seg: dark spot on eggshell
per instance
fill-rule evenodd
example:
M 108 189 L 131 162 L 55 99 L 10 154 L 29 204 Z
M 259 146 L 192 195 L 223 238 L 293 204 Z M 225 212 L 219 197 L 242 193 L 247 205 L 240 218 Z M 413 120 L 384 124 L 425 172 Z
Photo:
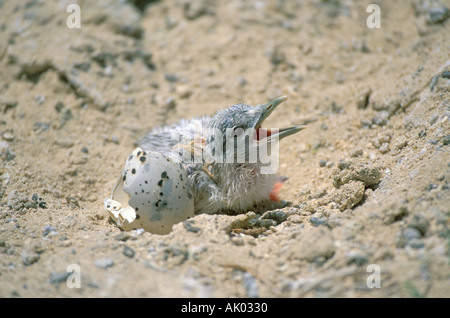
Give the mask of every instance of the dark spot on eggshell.
M 126 177 L 126 175 L 123 175 L 123 180 L 125 183 Z
M 131 161 L 133 157 L 133 155 L 130 155 L 128 158 L 129 161 Z
M 160 207 L 158 206 L 160 205 L 162 201 L 160 200 L 158 200 L 155 204 L 156 207 Z
M 162 179 L 158 182 L 158 186 L 161 187 L 163 186 L 163 180 Z
M 143 152 L 139 151 L 138 151 L 137 156 L 141 156 L 139 155 Z
M 152 215 L 149 219 L 151 221 L 161 221 L 163 217 L 161 213 L 156 213 Z
M 146 157 L 142 156 L 138 159 L 143 163 L 146 161 Z
M 142 193 L 145 193 L 145 191 L 146 190 L 142 189 Z
M 187 195 L 188 199 L 192 199 L 192 194 L 189 192 L 187 192 Z
M 140 215 L 136 215 L 136 219 L 140 219 Z
M 180 180 L 183 181 L 183 177 L 181 173 L 180 176 Z
M 169 179 L 169 178 L 166 171 L 164 171 L 163 173 L 162 171 L 161 178 L 165 179 Z
M 134 167 L 131 172 L 133 173 L 131 174 L 135 174 L 136 173 L 136 169 Z
M 148 184 L 148 181 L 147 180 L 143 181 L 146 183 L 144 184 Z
M 162 196 L 165 194 L 162 192 L 160 192 L 159 195 Z

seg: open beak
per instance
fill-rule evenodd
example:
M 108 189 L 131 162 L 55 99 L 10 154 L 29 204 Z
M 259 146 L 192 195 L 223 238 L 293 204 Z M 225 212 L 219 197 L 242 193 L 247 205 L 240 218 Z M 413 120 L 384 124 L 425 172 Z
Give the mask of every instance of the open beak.
M 277 138 L 280 140 L 286 137 L 294 134 L 308 127 L 303 125 L 294 126 L 286 128 L 274 129 L 266 129 L 261 127 L 262 124 L 278 106 L 283 102 L 287 100 L 287 96 L 281 96 L 264 105 L 258 106 L 264 109 L 258 120 L 254 126 L 254 128 L 256 131 L 256 140 L 259 141 L 264 140 L 266 137 L 268 142 L 269 142 Z

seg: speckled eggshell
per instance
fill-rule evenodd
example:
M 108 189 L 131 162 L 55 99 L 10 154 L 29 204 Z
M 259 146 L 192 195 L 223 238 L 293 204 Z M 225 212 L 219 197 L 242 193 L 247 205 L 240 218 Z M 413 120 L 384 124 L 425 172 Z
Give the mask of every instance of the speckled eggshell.
M 169 158 L 157 152 L 144 151 L 140 148 L 136 148 L 126 160 L 124 169 L 122 173 L 123 191 L 129 195 L 128 205 L 134 209 L 139 226 L 147 231 L 157 234 L 166 234 L 171 231 L 173 224 L 183 221 L 194 215 L 194 202 L 191 188 L 185 171 L 181 164 L 175 163 Z

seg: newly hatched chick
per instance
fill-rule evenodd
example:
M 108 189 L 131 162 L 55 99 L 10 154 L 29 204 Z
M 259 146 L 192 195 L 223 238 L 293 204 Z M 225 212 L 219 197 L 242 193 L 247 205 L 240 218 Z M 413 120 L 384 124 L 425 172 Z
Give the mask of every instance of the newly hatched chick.
M 277 157 L 278 141 L 305 128 L 305 126 L 296 126 L 280 129 L 265 129 L 260 126 L 264 121 L 287 97 L 283 96 L 277 98 L 266 104 L 255 107 L 241 103 L 220 111 L 211 117 L 204 117 L 181 121 L 175 125 L 159 127 L 148 133 L 141 142 L 140 146 L 143 150 L 159 152 L 179 160 L 186 171 L 188 178 L 193 190 L 195 214 L 204 213 L 212 214 L 222 212 L 243 213 L 256 208 L 269 200 L 279 200 L 277 195 L 282 179 L 273 170 L 266 167 L 272 163 L 269 159 Z

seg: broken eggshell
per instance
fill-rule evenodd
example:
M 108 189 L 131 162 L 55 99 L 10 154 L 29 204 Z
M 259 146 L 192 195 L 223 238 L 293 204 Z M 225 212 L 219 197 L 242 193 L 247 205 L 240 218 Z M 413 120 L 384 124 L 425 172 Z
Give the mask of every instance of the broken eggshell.
M 181 164 L 176 163 L 170 158 L 156 152 L 146 151 L 136 148 L 126 160 L 124 168 L 115 185 L 110 198 L 104 200 L 104 208 L 120 228 L 127 231 L 140 228 L 155 234 L 166 234 L 171 231 L 173 225 L 194 216 L 194 202 L 191 188 L 185 171 Z

